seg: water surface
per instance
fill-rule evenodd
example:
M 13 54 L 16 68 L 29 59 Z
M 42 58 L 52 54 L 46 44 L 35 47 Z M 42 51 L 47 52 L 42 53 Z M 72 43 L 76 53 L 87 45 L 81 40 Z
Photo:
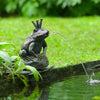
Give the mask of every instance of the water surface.
M 15 92 L 8 94 L 8 96 L 4 96 L 0 97 L 0 100 L 92 100 L 92 98 L 96 96 L 100 96 L 100 84 L 99 82 L 97 83 L 91 83 L 87 82 L 87 78 L 86 75 L 79 75 L 77 76 L 73 76 L 69 78 L 65 78 L 67 79 L 64 81 L 55 83 L 49 86 L 47 84 L 46 88 L 44 85 L 43 87 L 38 85 L 37 83 L 35 86 L 27 88 L 28 87 L 25 87 L 21 90 L 17 92 L 20 88 L 21 87 L 15 87 L 17 88 Z M 94 75 L 96 76 L 92 76 L 92 79 L 98 80 L 99 81 L 100 79 L 100 72 L 99 72 Z M 7 91 L 9 91 L 8 89 Z

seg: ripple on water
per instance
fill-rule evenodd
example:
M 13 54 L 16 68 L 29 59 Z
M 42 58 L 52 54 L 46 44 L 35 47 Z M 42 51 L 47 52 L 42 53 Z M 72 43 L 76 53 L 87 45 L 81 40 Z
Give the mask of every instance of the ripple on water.
M 65 81 L 57 83 L 51 86 L 50 89 L 49 100 L 91 100 L 92 98 L 92 97 L 96 96 L 100 96 L 100 79 L 99 81 L 100 77 L 100 73 L 98 74 L 97 74 L 94 76 L 92 77 L 95 79 L 90 78 L 92 79 L 90 81 L 89 79 L 87 83 L 87 79 L 86 75 L 75 76 L 65 80 Z M 96 84 L 97 83 L 99 84 Z

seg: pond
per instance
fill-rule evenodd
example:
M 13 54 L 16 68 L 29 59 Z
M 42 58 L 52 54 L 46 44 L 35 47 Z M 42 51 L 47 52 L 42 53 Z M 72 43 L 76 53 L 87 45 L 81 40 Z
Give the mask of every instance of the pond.
M 24 88 L 18 87 L 14 88 L 13 92 L 11 93 L 8 92 L 10 90 L 3 91 L 1 92 L 5 92 L 1 94 L 0 95 L 0 100 L 92 100 L 92 98 L 96 96 L 100 96 L 100 83 L 88 83 L 87 80 L 87 76 L 85 75 L 78 75 L 74 76 L 68 77 L 63 81 L 57 82 L 49 85 L 44 84 L 40 85 L 36 84 L 32 86 L 27 88 L 28 87 L 22 87 Z M 100 76 L 100 72 L 96 72 L 94 76 L 89 76 L 93 78 L 92 79 L 98 80 L 99 82 Z M 6 93 L 7 91 L 8 93 L 7 95 Z M 97 100 L 99 100 L 98 98 Z
M 85 82 L 87 81 L 87 77 L 84 75 L 79 75 L 81 76 L 76 76 L 72 77 L 65 81 L 57 83 L 51 86 L 50 89 L 49 100 L 90 100 L 94 97 L 96 96 L 100 96 L 100 83 L 90 83 L 92 84 Z M 96 79 L 100 79 L 100 74 L 99 74 L 95 76 Z

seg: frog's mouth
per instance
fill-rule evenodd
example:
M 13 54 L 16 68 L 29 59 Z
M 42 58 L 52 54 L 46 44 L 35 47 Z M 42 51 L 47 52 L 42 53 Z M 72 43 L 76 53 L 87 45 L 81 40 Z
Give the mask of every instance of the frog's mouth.
M 42 38 L 40 39 L 48 37 L 49 33 L 49 31 L 45 32 L 47 33 L 42 33 L 37 35 L 37 38 Z

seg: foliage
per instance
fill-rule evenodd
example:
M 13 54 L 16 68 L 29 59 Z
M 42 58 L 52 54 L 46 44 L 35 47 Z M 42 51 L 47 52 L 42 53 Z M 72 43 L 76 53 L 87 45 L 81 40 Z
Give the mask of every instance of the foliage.
M 33 74 L 37 82 L 38 80 L 39 82 L 39 75 L 42 80 L 42 77 L 38 71 L 37 72 L 36 68 L 28 65 L 24 67 L 26 68 L 24 69 L 30 70 Z
M 81 4 L 82 0 L 58 0 L 57 5 L 61 5 L 62 8 L 66 8 L 64 7 L 69 6 L 70 7 L 71 6 L 75 6 L 77 4 Z
M 5 70 L 5 74 L 7 70 L 10 72 L 11 75 L 11 74 L 14 81 L 14 74 L 13 74 L 13 70 L 10 69 L 13 67 L 13 63 L 11 63 L 17 58 L 16 56 L 9 57 L 8 53 L 5 52 L 3 51 L 0 51 L 0 57 L 1 59 L 0 59 L 0 65 L 4 67 L 4 70 Z M 3 73 L 1 73 L 1 76 Z M 3 71 L 2 72 L 3 72 Z
M 16 56 L 8 56 L 10 55 L 6 52 L 2 50 L 3 51 L 0 50 L 0 66 L 1 66 L 0 70 L 0 74 L 3 75 L 4 72 L 5 74 L 8 70 L 12 76 L 14 82 L 15 78 L 14 80 L 14 75 L 18 75 L 19 78 L 24 82 L 25 86 L 29 86 L 27 84 L 28 80 L 27 79 L 24 75 L 19 75 L 19 73 L 21 73 L 24 69 L 28 69 L 29 70 L 33 73 L 34 77 L 36 80 L 37 82 L 39 79 L 39 75 L 42 80 L 42 77 L 37 70 L 33 67 L 29 66 L 25 66 L 22 60 L 18 61 L 19 60 L 15 61 L 18 57 Z M 0 48 L 1 50 L 1 47 L 4 47 L 4 45 L 8 45 L 9 43 L 4 42 L 0 42 Z
M 100 10 L 99 6 L 100 4 L 100 0 L 6 0 L 2 1 L 2 0 L 0 2 L 0 14 L 1 16 L 10 15 L 19 15 L 31 17 L 34 16 L 49 16 L 47 15 L 51 16 L 53 15 L 60 16 L 77 16 L 88 15 L 92 15 L 99 14 L 100 16 Z M 82 10 L 85 9 L 84 11 Z
M 92 100 L 100 100 L 100 97 L 98 96 L 94 96 L 96 97 L 92 97 Z
M 0 50 L 0 63 L 1 67 L 3 67 L 5 68 L 0 70 L 2 70 L 0 74 L 2 75 L 3 74 L 3 70 L 6 72 L 8 70 L 12 76 L 12 77 L 14 81 L 14 75 L 12 70 L 13 64 L 13 60 L 14 62 L 17 57 L 18 56 L 12 56 L 10 57 L 7 52 L 2 51 Z M 0 44 L 0 49 L 3 47 L 9 44 L 10 43 L 2 42 Z

